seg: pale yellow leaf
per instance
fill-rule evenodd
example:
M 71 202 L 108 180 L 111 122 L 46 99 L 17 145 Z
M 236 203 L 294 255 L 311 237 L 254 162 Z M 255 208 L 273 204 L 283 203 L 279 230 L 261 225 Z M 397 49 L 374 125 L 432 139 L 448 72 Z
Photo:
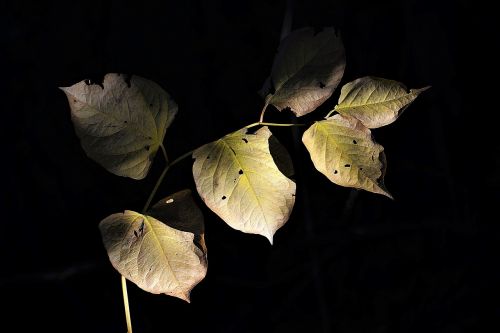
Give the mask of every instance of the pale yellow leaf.
M 207 269 L 206 254 L 193 243 L 194 237 L 193 233 L 177 230 L 168 226 L 155 218 L 132 211 L 126 211 L 122 213 L 113 214 L 104 219 L 99 226 L 106 249 L 112 264 L 121 274 L 144 290 L 156 294 L 162 293 L 180 298 L 189 302 L 190 290 L 205 277 Z
M 338 105 L 333 109 L 341 114 L 353 116 L 362 122 L 367 128 L 378 128 L 389 124 L 393 122 L 399 117 L 406 107 L 416 99 L 420 93 L 428 89 L 429 87 L 408 90 L 402 83 L 395 81 L 373 77 L 364 77 L 348 83 L 342 87 Z
M 114 174 L 135 179 L 142 179 L 147 175 L 151 162 L 164 138 L 166 130 L 173 120 L 177 112 L 177 105 L 161 87 L 152 81 L 136 76 L 128 77 L 122 74 L 107 74 L 104 78 L 102 85 L 85 81 L 80 82 L 70 87 L 61 88 L 65 93 L 70 104 L 72 120 L 77 134 L 84 150 L 89 157 Z
M 201 197 L 210 209 L 220 216 L 229 226 L 246 233 L 259 234 L 265 236 L 272 243 L 274 233 L 288 220 L 294 204 L 296 187 L 295 183 L 284 175 L 277 167 L 269 150 L 269 141 L 272 134 L 266 126 L 251 135 L 245 128 L 199 148 L 192 154 L 195 159 L 193 167 L 193 174 L 197 189 Z
M 376 143 L 372 139 L 370 130 L 354 117 L 337 114 L 329 118 L 314 123 L 304 134 L 302 140 L 307 149 L 316 168 L 333 182 L 338 185 L 366 190 L 372 192 L 382 194 L 392 198 L 386 189 L 383 182 L 386 166 L 385 157 L 382 146 Z

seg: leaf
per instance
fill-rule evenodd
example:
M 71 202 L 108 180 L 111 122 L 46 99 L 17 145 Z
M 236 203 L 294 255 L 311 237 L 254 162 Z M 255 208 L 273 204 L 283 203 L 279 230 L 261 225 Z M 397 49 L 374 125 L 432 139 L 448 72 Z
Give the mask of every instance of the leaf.
M 295 183 L 282 174 L 275 163 L 269 149 L 269 143 L 272 134 L 267 127 L 263 127 L 253 134 L 248 133 L 246 129 L 242 129 L 201 147 L 194 151 L 193 156 L 195 160 L 193 167 L 193 174 L 198 192 L 208 207 L 218 215 L 231 227 L 246 233 L 259 234 L 267 237 L 272 244 L 274 233 L 288 220 L 294 204 L 296 187 Z
M 177 112 L 177 105 L 161 87 L 152 81 L 136 76 L 128 77 L 122 74 L 107 74 L 102 84 L 91 84 L 88 80 L 80 82 L 70 87 L 61 88 L 65 93 L 70 104 L 72 120 L 77 134 L 84 150 L 89 157 L 114 174 L 135 179 L 143 179 L 148 173 L 152 160 L 164 138 L 166 130 L 173 120 Z
M 341 79 L 345 68 L 345 53 L 342 41 L 333 28 L 326 28 L 317 34 L 313 28 L 305 28 L 293 32 L 281 42 L 271 70 L 271 75 L 264 84 L 261 93 L 265 98 L 267 104 L 272 104 L 280 110 L 290 108 L 298 116 L 302 116 L 313 111 L 331 96 Z
M 206 255 L 193 243 L 194 235 L 189 232 L 180 231 L 170 227 L 155 218 L 132 211 L 126 211 L 122 213 L 113 214 L 102 220 L 99 226 L 108 255 L 112 264 L 121 274 L 144 290 L 156 294 L 162 293 L 180 298 L 190 303 L 189 295 L 193 287 L 205 277 L 207 269 Z
M 194 242 L 206 253 L 206 248 L 204 240 L 204 219 L 201 211 L 193 200 L 191 190 L 185 189 L 162 199 L 155 204 L 147 213 L 149 215 L 163 222 L 174 229 L 193 233 L 195 236 Z
M 393 198 L 386 189 L 383 182 L 386 166 L 385 156 L 383 147 L 372 140 L 370 130 L 354 117 L 337 114 L 325 120 L 316 122 L 306 131 L 305 130 L 302 140 L 309 153 L 316 169 L 325 175 L 329 180 L 338 185 L 366 190 L 372 192 L 382 194 L 388 197 Z
M 389 124 L 393 122 L 399 117 L 406 107 L 416 99 L 420 93 L 431 87 L 426 87 L 419 89 L 410 89 L 409 92 L 403 84 L 395 81 L 374 77 L 363 77 L 348 83 L 342 87 L 338 105 L 333 109 L 339 113 L 352 116 L 358 119 L 368 128 L 378 128 Z

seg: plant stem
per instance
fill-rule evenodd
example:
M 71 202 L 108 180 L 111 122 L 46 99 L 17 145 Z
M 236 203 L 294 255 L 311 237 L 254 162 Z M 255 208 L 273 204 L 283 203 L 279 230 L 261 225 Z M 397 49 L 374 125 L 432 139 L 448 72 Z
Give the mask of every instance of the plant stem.
M 192 155 L 193 151 L 192 149 L 191 151 L 189 151 L 177 158 L 172 162 L 170 163 L 170 167 L 176 164 L 180 161 L 191 155 Z
M 128 295 L 127 290 L 126 279 L 122 274 L 121 278 L 122 286 L 122 290 L 124 303 L 126 320 L 127 327 L 127 331 L 128 333 L 132 333 L 132 328 L 130 312 L 129 308 Z
M 282 127 L 301 126 L 305 126 L 305 124 L 301 124 L 285 123 L 274 123 L 260 122 L 257 122 L 253 123 L 244 127 L 245 128 L 250 128 L 261 125 L 264 126 L 269 126 Z
M 142 210 L 142 213 L 145 213 L 149 207 L 151 203 L 151 202 L 155 195 L 159 187 L 168 171 L 171 165 L 172 164 L 167 164 L 163 171 L 162 172 L 155 185 L 147 200 L 147 201 Z

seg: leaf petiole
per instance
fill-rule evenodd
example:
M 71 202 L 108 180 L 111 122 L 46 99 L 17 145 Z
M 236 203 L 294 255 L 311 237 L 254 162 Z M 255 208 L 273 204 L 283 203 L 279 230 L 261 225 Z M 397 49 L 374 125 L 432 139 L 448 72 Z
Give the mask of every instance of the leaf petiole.
M 298 124 L 280 123 L 274 123 L 260 122 L 256 122 L 254 123 L 253 123 L 244 127 L 245 128 L 250 128 L 261 125 L 264 126 L 284 127 L 301 126 L 305 126 L 305 124 Z

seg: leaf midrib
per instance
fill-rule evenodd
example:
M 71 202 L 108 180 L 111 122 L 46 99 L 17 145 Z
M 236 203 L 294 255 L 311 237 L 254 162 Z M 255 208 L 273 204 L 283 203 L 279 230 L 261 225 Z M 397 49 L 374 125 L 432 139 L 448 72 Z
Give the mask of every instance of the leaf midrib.
M 269 233 L 269 223 L 261 203 L 252 185 L 247 173 L 248 171 L 243 166 L 240 162 L 239 160 L 233 152 L 231 146 L 227 143 L 225 142 L 223 138 L 218 141 L 223 142 L 225 150 L 229 150 L 226 154 L 230 155 L 232 159 L 234 159 L 239 166 L 244 172 L 241 176 L 246 178 L 252 193 L 254 195 L 255 199 L 257 202 L 265 222 L 266 228 Z
M 343 110 L 353 108 L 368 106 L 372 106 L 374 105 L 388 103 L 396 101 L 415 94 L 414 92 L 407 93 L 405 92 L 404 94 L 395 98 L 389 99 L 382 101 L 370 103 L 361 104 L 357 104 L 353 105 L 353 104 L 345 106 L 342 106 L 342 103 L 335 106 L 334 110 Z

